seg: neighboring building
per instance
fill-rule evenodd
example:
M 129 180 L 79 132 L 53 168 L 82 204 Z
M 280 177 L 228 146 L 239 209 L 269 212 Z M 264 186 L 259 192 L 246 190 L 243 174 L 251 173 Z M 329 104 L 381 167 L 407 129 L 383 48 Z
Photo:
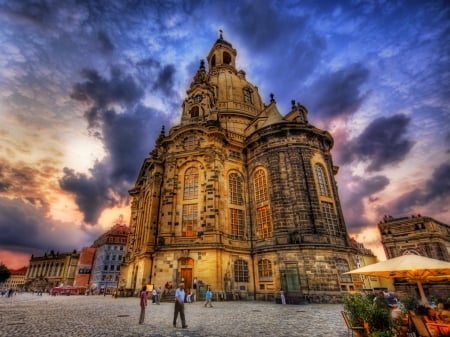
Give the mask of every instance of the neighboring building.
M 129 233 L 129 227 L 122 224 L 117 224 L 101 236 L 93 243 L 92 248 L 96 249 L 94 262 L 91 271 L 90 286 L 91 290 L 110 293 L 119 286 L 119 278 L 121 265 L 125 254 L 127 238 Z
M 374 276 L 357 275 L 353 275 L 353 282 L 355 286 L 355 291 L 376 292 L 381 290 L 386 291 L 394 291 L 395 289 L 393 280 Z M 365 266 L 379 262 L 377 257 L 373 253 L 369 248 L 365 248 L 363 244 L 358 242 L 352 238 L 352 246 L 356 249 L 357 253 L 356 258 L 356 264 L 357 268 L 365 267 Z
M 407 254 L 415 254 L 450 262 L 450 225 L 446 224 L 425 216 L 419 214 L 406 217 L 395 218 L 391 216 L 384 216 L 383 220 L 378 224 L 381 236 L 381 240 L 388 259 Z M 429 282 L 423 284 L 425 292 L 431 295 L 433 294 L 450 295 L 449 279 L 439 282 Z M 396 279 L 395 284 L 396 289 L 407 293 L 416 288 L 405 280 Z
M 42 256 L 36 257 L 32 255 L 29 264 L 26 276 L 26 282 L 25 287 L 29 290 L 45 291 L 50 289 L 50 288 L 62 285 L 68 286 L 72 286 L 74 282 L 79 256 L 79 253 L 75 250 L 71 253 L 61 253 L 52 251 L 48 254 L 46 253 Z
M 23 289 L 25 284 L 27 269 L 27 267 L 23 267 L 19 269 L 10 270 L 11 275 L 10 276 L 3 284 L 3 288 L 6 289 L 13 288 L 11 289 L 18 290 Z
M 94 261 L 96 250 L 96 248 L 92 247 L 85 247 L 81 249 L 77 267 L 77 272 L 75 276 L 74 286 L 82 286 L 89 290 L 90 282 L 91 272 Z
M 351 276 L 342 273 L 355 268 L 354 255 L 342 213 L 335 177 L 338 171 L 332 160 L 333 138 L 328 132 L 317 128 L 308 122 L 307 109 L 293 100 L 291 110 L 282 117 L 272 94 L 269 104 L 264 103 L 259 94 L 258 87 L 247 81 L 245 72 L 236 68 L 237 51 L 221 35 L 207 55 L 207 65 L 202 60 L 182 104 L 181 121 L 166 134 L 163 127 L 154 149 L 144 161 L 134 187 L 129 192 L 132 198 L 129 237 L 126 256 L 121 274 L 127 288 L 137 289 L 146 284 L 162 286 L 169 282 L 176 284 L 183 280 L 188 288 L 192 288 L 194 279 L 198 281 L 199 296 L 208 284 L 216 293 L 231 298 L 251 298 L 272 300 L 282 287 L 291 301 L 308 296 L 321 301 L 337 301 L 346 291 L 354 289 Z
M 388 259 L 410 253 L 450 262 L 450 225 L 437 221 L 429 217 L 424 217 L 419 214 L 408 217 L 395 218 L 386 215 L 378 225 L 381 235 L 382 242 Z

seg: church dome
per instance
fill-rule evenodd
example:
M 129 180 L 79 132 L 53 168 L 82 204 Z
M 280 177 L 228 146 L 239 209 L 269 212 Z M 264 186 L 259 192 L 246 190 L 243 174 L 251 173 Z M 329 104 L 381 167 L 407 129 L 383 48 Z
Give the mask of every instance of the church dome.
M 219 112 L 229 112 L 233 111 L 248 115 L 255 116 L 265 107 L 258 92 L 258 88 L 247 80 L 245 71 L 236 69 L 236 60 L 237 52 L 228 41 L 224 40 L 221 32 L 219 37 L 211 49 L 207 58 L 209 71 L 209 84 L 215 89 L 216 107 Z

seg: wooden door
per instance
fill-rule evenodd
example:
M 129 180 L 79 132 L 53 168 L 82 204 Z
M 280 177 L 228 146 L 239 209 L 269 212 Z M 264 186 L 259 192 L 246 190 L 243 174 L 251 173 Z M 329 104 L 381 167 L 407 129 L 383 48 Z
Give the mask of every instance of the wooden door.
M 181 271 L 181 276 L 183 280 L 184 278 L 185 288 L 186 290 L 191 289 L 192 289 L 192 268 L 182 268 Z

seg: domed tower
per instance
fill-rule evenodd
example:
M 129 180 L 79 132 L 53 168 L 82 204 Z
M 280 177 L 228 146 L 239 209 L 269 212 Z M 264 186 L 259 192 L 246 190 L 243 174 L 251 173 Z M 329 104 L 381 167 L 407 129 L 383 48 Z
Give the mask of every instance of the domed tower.
M 131 233 L 121 276 L 129 288 L 138 288 L 146 282 L 161 286 L 169 282 L 176 283 L 183 279 L 188 289 L 195 286 L 200 300 L 206 285 L 211 286 L 215 293 L 231 298 L 246 297 L 271 300 L 282 287 L 294 302 L 306 296 L 326 293 L 341 296 L 341 290 L 350 290 L 351 278 L 343 274 L 354 266 L 351 248 L 342 214 L 335 177 L 337 171 L 330 153 L 333 143 L 332 135 L 309 124 L 307 108 L 293 101 L 291 110 L 284 117 L 279 112 L 273 94 L 268 104 L 264 104 L 255 85 L 246 80 L 245 71 L 236 69 L 237 52 L 221 33 L 207 56 L 207 62 L 202 60 L 183 100 L 180 123 L 172 127 L 167 134 L 163 128 L 149 159 L 145 160 L 134 187 L 129 193 L 132 197 L 130 229 Z
M 237 52 L 230 43 L 223 39 L 223 33 L 221 33 L 207 56 L 208 72 L 205 67 L 205 62 L 202 60 L 187 92 L 187 96 L 182 105 L 183 109 L 181 125 L 204 123 L 208 121 L 211 123 L 216 122 L 225 130 L 242 135 L 244 131 L 253 120 L 265 107 L 258 92 L 258 87 L 247 81 L 244 70 L 236 70 L 236 62 Z

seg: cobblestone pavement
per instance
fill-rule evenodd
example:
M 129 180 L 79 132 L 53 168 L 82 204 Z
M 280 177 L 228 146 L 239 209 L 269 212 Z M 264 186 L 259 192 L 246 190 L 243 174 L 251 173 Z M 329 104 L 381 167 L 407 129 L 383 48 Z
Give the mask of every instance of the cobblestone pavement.
M 178 337 L 239 337 L 262 336 L 307 337 L 347 337 L 347 329 L 341 316 L 342 305 L 336 304 L 283 305 L 274 303 L 253 301 L 231 302 L 213 302 L 213 308 L 206 308 L 199 302 L 185 305 L 187 329 L 182 329 L 179 317 L 176 329 L 172 325 L 174 303 L 149 304 L 146 311 L 146 319 L 143 325 L 138 324 L 139 311 L 139 298 L 113 298 L 109 296 L 59 296 L 19 294 L 10 298 L 0 297 L 0 337 L 52 336 L 57 337 L 132 337 L 150 336 L 161 337 L 169 336 Z

